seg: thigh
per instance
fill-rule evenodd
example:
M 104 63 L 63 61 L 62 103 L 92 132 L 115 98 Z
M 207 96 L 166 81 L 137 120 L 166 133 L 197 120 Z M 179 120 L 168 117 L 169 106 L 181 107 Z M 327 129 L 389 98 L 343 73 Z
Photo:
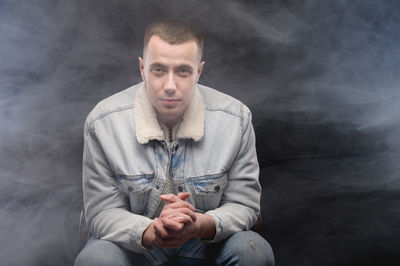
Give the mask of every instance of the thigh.
M 220 246 L 216 260 L 217 265 L 250 265 L 254 266 L 261 265 L 274 265 L 274 257 L 273 252 L 271 247 L 265 239 L 258 234 L 252 231 L 242 231 L 234 234 L 226 240 L 220 244 Z
M 75 260 L 74 266 L 97 266 L 108 265 L 123 266 L 140 265 L 144 264 L 136 264 L 134 260 L 140 260 L 142 256 L 119 246 L 112 242 L 104 240 L 97 239 L 91 236 L 88 241 Z

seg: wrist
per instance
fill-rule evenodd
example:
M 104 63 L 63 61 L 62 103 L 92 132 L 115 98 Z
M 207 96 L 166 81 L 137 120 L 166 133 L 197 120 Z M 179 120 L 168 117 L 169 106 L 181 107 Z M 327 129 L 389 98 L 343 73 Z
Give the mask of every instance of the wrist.
M 213 217 L 207 214 L 196 213 L 196 225 L 197 223 L 196 230 L 196 238 L 203 240 L 210 240 L 214 239 L 216 231 L 215 226 L 215 222 Z
M 154 223 L 153 221 L 146 229 L 143 233 L 142 238 L 142 246 L 148 249 L 152 248 L 155 244 Z

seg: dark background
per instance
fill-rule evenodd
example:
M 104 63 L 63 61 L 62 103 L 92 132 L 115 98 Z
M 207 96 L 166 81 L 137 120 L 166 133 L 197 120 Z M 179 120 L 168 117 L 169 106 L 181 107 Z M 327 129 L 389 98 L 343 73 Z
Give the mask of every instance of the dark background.
M 0 265 L 71 265 L 78 251 L 78 222 L 82 202 L 81 179 L 82 129 L 86 114 L 102 99 L 140 81 L 137 57 L 141 55 L 143 33 L 146 26 L 156 18 L 174 16 L 186 18 L 196 24 L 205 34 L 205 68 L 200 82 L 239 98 L 252 109 L 261 171 L 260 180 L 263 186 L 262 209 L 265 236 L 273 247 L 278 265 L 400 265 L 400 165 L 398 136 L 400 132 L 400 52 L 400 5 L 399 1 L 353 0 L 321 1 L 317 0 L 289 1 L 126 1 L 119 0 L 67 1 L 44 0 L 37 1 L 0 0 Z

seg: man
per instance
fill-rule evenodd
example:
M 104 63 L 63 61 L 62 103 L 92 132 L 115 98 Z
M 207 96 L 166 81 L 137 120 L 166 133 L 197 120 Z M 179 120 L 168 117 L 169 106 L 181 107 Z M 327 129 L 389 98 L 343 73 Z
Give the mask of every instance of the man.
M 258 180 L 259 169 L 255 149 L 255 140 L 250 111 L 239 101 L 205 86 L 197 84 L 204 65 L 202 61 L 203 37 L 191 24 L 179 19 L 166 19 L 154 23 L 147 28 L 144 39 L 143 58 L 139 58 L 140 70 L 143 82 L 105 99 L 93 109 L 86 120 L 84 133 L 83 186 L 86 221 L 90 228 L 91 237 L 75 261 L 75 265 L 131 265 L 206 264 L 215 263 L 219 265 L 274 265 L 271 247 L 261 236 L 249 230 L 259 216 L 260 188 Z

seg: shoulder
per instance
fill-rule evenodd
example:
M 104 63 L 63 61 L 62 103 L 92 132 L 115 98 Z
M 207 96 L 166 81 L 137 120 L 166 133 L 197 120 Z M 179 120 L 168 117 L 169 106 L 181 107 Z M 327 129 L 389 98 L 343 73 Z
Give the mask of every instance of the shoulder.
M 133 109 L 134 100 L 137 90 L 141 87 L 143 83 L 139 83 L 108 97 L 99 102 L 91 111 L 88 115 L 87 122 L 92 123 L 92 122 L 103 118 L 111 114 L 116 112 L 120 112 L 129 111 Z
M 204 107 L 206 112 L 224 112 L 231 115 L 236 116 L 242 119 L 245 119 L 251 116 L 251 113 L 248 107 L 239 100 L 231 96 L 204 85 L 197 84 L 199 90 L 202 96 L 203 100 Z

